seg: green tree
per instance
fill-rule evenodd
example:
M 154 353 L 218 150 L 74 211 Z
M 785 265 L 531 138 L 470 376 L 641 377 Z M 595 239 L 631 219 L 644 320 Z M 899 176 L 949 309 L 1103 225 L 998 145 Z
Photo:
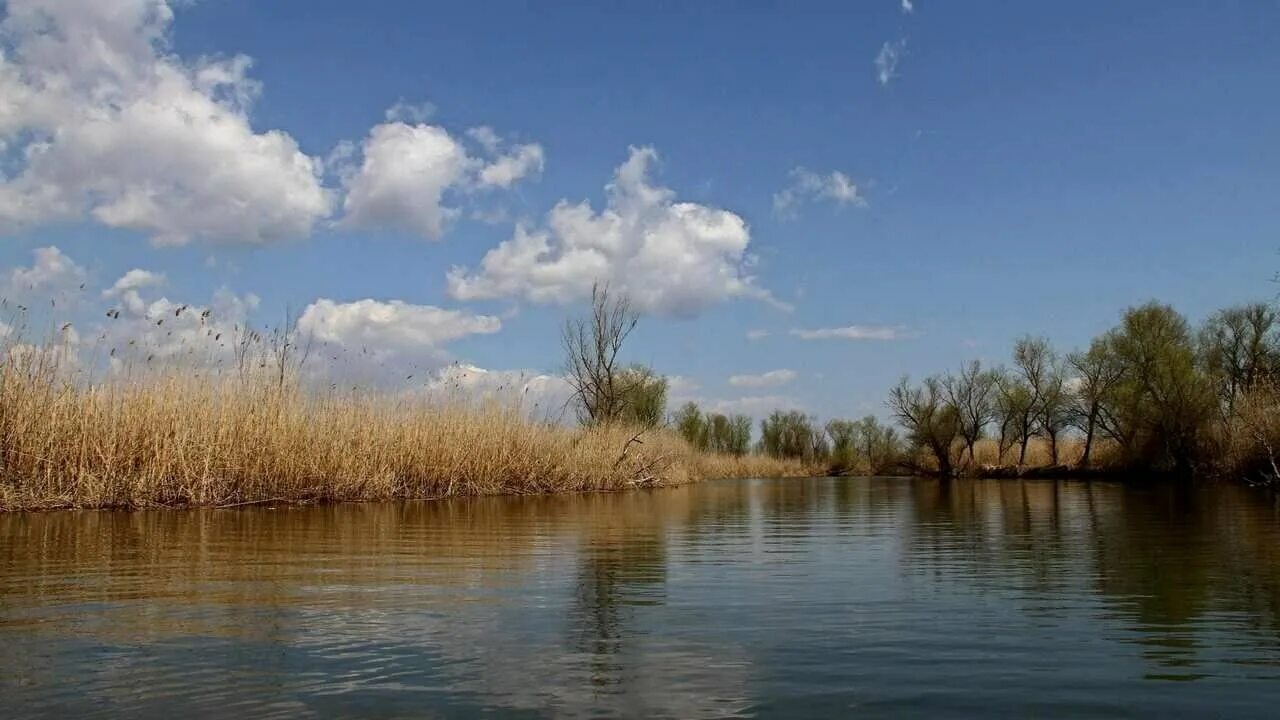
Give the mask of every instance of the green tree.
M 776 410 L 761 423 L 761 449 L 765 454 L 780 458 L 813 460 L 825 447 L 825 441 L 815 429 L 810 418 L 800 411 L 785 412 Z
M 651 428 L 661 425 L 666 415 L 668 380 L 647 367 L 639 365 L 631 365 L 621 371 L 617 382 L 622 394 L 622 401 L 618 410 L 617 419 L 622 422 L 642 427 Z
M 1192 470 L 1206 428 L 1213 415 L 1214 397 L 1212 386 L 1198 368 L 1195 347 L 1186 320 L 1169 306 L 1152 302 L 1126 311 L 1119 326 L 1109 333 L 1106 345 L 1126 371 L 1110 395 L 1107 413 L 1111 433 L 1125 448 L 1129 459 L 1157 469 L 1170 469 L 1184 473 Z
M 832 474 L 841 474 L 854 471 L 858 462 L 858 438 L 859 424 L 854 421 L 839 419 L 834 419 L 827 422 L 825 430 L 830 442 L 830 464 L 829 469 Z
M 687 402 L 673 415 L 673 423 L 679 435 L 696 449 L 707 450 L 709 437 L 705 420 L 699 406 L 693 402 Z

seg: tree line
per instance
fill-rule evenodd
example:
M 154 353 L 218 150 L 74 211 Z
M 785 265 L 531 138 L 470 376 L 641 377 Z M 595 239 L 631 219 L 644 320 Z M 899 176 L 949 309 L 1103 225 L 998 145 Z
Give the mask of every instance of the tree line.
M 965 364 L 958 372 L 933 375 L 914 385 L 907 377 L 890 390 L 887 406 L 903 428 L 911 450 L 942 476 L 978 471 L 974 446 L 985 437 L 996 440 L 999 457 L 1016 450 L 1017 465 L 1025 465 L 1029 441 L 1039 437 L 1048 448 L 1051 465 L 1065 464 L 1061 453 L 1063 437 L 1073 436 L 1080 448 L 1073 465 L 1188 475 L 1198 471 L 1238 472 L 1255 479 L 1276 480 L 1274 445 L 1280 439 L 1276 381 L 1280 376 L 1280 329 L 1275 308 L 1263 302 L 1228 308 L 1212 314 L 1197 330 L 1169 305 L 1152 302 L 1125 310 L 1120 323 L 1093 340 L 1085 350 L 1061 354 L 1045 338 L 1025 336 L 1014 344 L 1010 365 L 985 369 L 978 360 Z M 1101 443 L 1107 447 L 1107 460 L 1099 464 L 1096 454 Z
M 1280 318 L 1272 304 L 1252 303 L 1216 311 L 1196 329 L 1170 305 L 1152 302 L 1125 310 L 1118 324 L 1092 340 L 1087 348 L 1062 354 L 1044 337 L 1023 336 L 1014 343 L 1008 364 L 987 368 L 978 359 L 915 383 L 905 377 L 890 390 L 886 405 L 898 429 L 869 416 L 860 420 L 832 419 L 824 425 L 803 412 L 777 410 L 760 422 L 760 437 L 752 443 L 752 420 L 744 415 L 709 412 L 690 402 L 667 416 L 668 380 L 648 367 L 620 362 L 618 354 L 639 319 L 628 300 L 598 286 L 593 290 L 591 315 L 566 322 L 562 336 L 573 406 L 583 425 L 623 423 L 651 430 L 667 425 L 697 449 L 735 455 L 756 451 L 777 458 L 798 459 L 834 473 L 934 472 L 943 476 L 989 472 L 978 460 L 979 443 L 994 442 L 996 462 L 1025 468 L 1033 440 L 1046 447 L 1049 468 L 1171 473 L 1231 472 L 1256 480 L 1280 483 Z

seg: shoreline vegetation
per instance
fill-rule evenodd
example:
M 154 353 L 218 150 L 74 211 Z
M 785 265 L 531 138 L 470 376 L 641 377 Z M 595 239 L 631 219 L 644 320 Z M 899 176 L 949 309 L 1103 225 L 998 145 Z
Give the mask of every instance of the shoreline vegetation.
M 898 428 L 884 425 L 873 415 L 857 421 L 834 419 L 821 426 L 805 413 L 776 411 L 762 422 L 761 451 L 827 468 L 827 474 L 881 475 L 912 474 L 998 478 L 1230 479 L 1280 488 L 1280 317 L 1272 303 L 1252 303 L 1215 312 L 1196 330 L 1171 306 L 1152 302 L 1123 311 L 1120 323 L 1093 340 L 1087 349 L 1062 355 L 1045 338 L 1025 336 L 1015 341 L 1010 366 L 986 367 L 975 359 L 954 372 L 932 375 L 915 384 L 906 376 L 890 390 L 886 405 Z M 675 414 L 675 427 L 690 444 L 702 448 L 723 447 L 722 429 L 733 422 L 688 404 Z
M 741 449 L 720 452 L 694 447 L 665 426 L 667 380 L 645 368 L 618 362 L 618 353 L 636 318 L 625 298 L 613 299 L 604 287 L 595 292 L 591 317 L 566 323 L 564 337 L 572 406 L 581 421 L 577 427 L 538 418 L 516 397 L 471 398 L 460 392 L 446 397 L 362 388 L 320 390 L 303 372 L 312 348 L 287 322 L 284 330 L 262 334 L 246 328 L 234 338 L 223 362 L 122 362 L 128 349 L 106 348 L 107 360 L 80 357 L 65 326 L 38 345 L 23 343 L 19 332 L 0 334 L 0 511 L 71 508 L 228 507 L 254 504 L 420 499 L 483 495 L 625 490 L 723 478 L 814 475 L 812 463 Z
M 268 334 L 238 327 L 225 353 L 153 363 L 114 347 L 87 359 L 65 325 L 42 344 L 27 344 L 6 324 L 0 338 L 0 511 L 70 508 L 227 507 L 266 503 L 297 503 L 620 490 L 722 478 L 930 474 L 944 477 L 1037 478 L 1229 477 L 1269 486 L 1280 485 L 1280 325 L 1275 309 L 1262 303 L 1218 311 L 1197 332 L 1169 306 L 1151 303 L 1124 311 L 1121 322 L 1081 352 L 1060 355 L 1045 338 L 1023 337 L 1014 345 L 1011 367 L 985 368 L 978 360 L 914 384 L 905 376 L 885 402 L 898 427 L 871 417 L 820 424 L 806 413 L 777 411 L 761 421 L 755 442 L 750 417 L 706 412 L 692 402 L 667 413 L 668 380 L 648 367 L 620 362 L 622 347 L 639 319 L 627 299 L 596 286 L 588 316 L 566 321 L 562 334 L 568 402 L 578 424 L 539 419 L 519 395 L 475 397 L 328 385 L 326 391 L 304 369 L 313 348 L 292 323 Z

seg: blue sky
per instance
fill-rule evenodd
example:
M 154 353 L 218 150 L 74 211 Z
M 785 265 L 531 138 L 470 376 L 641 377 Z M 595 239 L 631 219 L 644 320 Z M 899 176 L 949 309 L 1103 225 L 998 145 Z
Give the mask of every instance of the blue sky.
M 558 327 L 597 274 L 624 288 L 647 310 L 629 356 L 682 379 L 679 394 L 730 410 L 793 404 L 823 417 L 880 412 L 884 390 L 900 375 L 934 373 L 974 357 L 1000 362 L 1019 333 L 1042 333 L 1070 349 L 1113 324 L 1124 306 L 1161 298 L 1195 319 L 1222 305 L 1274 296 L 1280 245 L 1276 195 L 1280 170 L 1279 5 L 1273 2 L 1113 3 L 914 2 L 798 3 L 372 3 L 119 0 L 115 2 L 12 0 L 6 6 L 1 95 L 0 264 L 12 293 L 67 292 L 56 283 L 14 282 L 39 248 L 54 246 L 82 272 L 90 294 L 70 311 L 84 338 L 95 333 L 102 309 L 138 297 L 137 329 L 166 302 L 208 306 L 260 323 L 305 310 L 333 346 L 374 348 L 385 364 L 434 370 L 450 360 L 496 371 L 554 372 L 559 367 Z M 613 218 L 623 245 L 648 242 L 644 250 L 575 255 L 582 262 L 514 261 L 486 274 L 483 259 L 520 232 L 543 234 L 553 254 L 591 241 Z M 209 103 L 211 121 L 175 127 L 156 118 Z M 110 295 L 111 285 L 135 267 L 155 274 Z M 579 202 L 583 229 L 559 232 Z M 859 327 L 816 340 L 796 332 Z M 453 269 L 475 283 L 462 291 L 447 278 Z M 895 54 L 896 63 L 884 77 L 876 58 Z M 614 175 L 624 164 L 639 173 L 626 183 Z

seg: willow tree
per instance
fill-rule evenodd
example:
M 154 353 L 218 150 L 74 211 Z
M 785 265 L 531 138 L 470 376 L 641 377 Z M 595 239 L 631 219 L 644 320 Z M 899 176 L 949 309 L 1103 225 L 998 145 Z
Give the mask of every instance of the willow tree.
M 958 375 L 946 375 L 942 383 L 948 402 L 955 409 L 958 432 L 968 453 L 970 465 L 976 465 L 975 448 L 977 441 L 981 439 L 987 425 L 995 419 L 993 397 L 995 393 L 997 375 L 992 372 L 983 370 L 980 362 L 975 360 L 963 366 Z
M 908 440 L 918 449 L 927 449 L 935 461 L 938 473 L 945 479 L 954 476 L 954 466 L 951 455 L 952 448 L 959 434 L 960 424 L 956 408 L 947 401 L 943 381 L 932 375 L 917 386 L 912 386 L 906 376 L 890 392 L 887 406 L 897 420 L 907 432 Z
M 1090 463 L 1091 453 L 1099 428 L 1108 424 L 1106 414 L 1111 411 L 1110 402 L 1113 391 L 1124 375 L 1124 367 L 1107 347 L 1105 338 L 1094 339 L 1088 351 L 1068 355 L 1068 362 L 1075 372 L 1074 388 L 1070 395 L 1069 412 L 1070 422 L 1084 434 L 1083 452 L 1079 461 L 1080 466 L 1087 467 Z

